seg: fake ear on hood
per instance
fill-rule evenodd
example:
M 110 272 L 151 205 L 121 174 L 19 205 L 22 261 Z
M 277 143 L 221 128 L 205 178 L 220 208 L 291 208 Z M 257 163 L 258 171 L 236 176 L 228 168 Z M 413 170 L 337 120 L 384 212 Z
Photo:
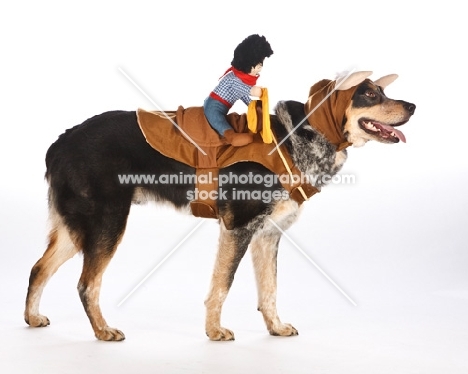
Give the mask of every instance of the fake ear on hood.
M 368 77 L 372 74 L 372 71 L 361 71 L 359 72 L 355 72 L 346 77 L 341 77 L 336 80 L 336 82 L 335 89 L 341 91 L 347 90 L 352 87 L 356 86 L 362 82 Z
M 375 84 L 379 86 L 383 89 L 384 89 L 390 84 L 395 81 L 398 77 L 398 75 L 396 74 L 390 74 L 385 76 L 384 76 L 374 81 L 374 85 Z

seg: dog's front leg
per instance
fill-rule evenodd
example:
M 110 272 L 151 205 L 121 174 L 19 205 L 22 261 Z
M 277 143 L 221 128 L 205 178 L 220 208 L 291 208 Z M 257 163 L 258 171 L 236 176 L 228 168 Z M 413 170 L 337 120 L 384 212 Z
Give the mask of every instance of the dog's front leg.
M 234 336 L 233 332 L 220 326 L 221 314 L 222 307 L 233 281 L 235 273 L 242 258 L 246 251 L 252 235 L 247 229 L 241 229 L 227 230 L 222 221 L 220 225 L 221 228 L 218 251 L 209 292 L 205 301 L 206 311 L 206 333 L 210 340 L 219 341 L 225 341 L 234 340 Z
M 277 254 L 279 241 L 281 237 L 281 233 L 275 229 L 261 232 L 252 239 L 251 249 L 258 290 L 258 309 L 262 314 L 268 330 L 271 335 L 278 336 L 289 336 L 298 335 L 297 330 L 291 325 L 286 323 L 282 323 L 278 317 L 276 305 L 277 283 Z

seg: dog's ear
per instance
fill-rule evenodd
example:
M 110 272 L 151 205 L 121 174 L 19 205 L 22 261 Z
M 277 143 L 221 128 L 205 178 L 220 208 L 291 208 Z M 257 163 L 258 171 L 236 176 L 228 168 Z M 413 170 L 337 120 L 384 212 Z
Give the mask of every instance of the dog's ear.
M 341 77 L 336 80 L 336 90 L 346 90 L 359 84 L 372 74 L 372 71 L 361 71 L 359 72 L 355 72 L 351 74 L 347 77 Z
M 374 81 L 374 85 L 375 84 L 379 86 L 383 89 L 384 89 L 390 84 L 395 81 L 398 77 L 398 75 L 396 74 L 391 74 L 382 77 Z

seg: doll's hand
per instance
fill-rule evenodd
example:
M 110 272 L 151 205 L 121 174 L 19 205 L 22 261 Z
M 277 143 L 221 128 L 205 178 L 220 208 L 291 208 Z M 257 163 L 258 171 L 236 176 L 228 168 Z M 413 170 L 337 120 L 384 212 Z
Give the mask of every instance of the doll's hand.
M 258 97 L 260 98 L 262 94 L 262 88 L 258 86 L 253 86 L 250 91 L 250 95 L 253 96 Z

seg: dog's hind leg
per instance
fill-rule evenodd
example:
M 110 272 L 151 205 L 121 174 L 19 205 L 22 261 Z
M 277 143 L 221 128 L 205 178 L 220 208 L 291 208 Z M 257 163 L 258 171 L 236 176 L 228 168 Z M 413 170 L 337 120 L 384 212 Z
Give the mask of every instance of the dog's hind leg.
M 221 221 L 221 230 L 217 255 L 209 293 L 205 301 L 206 311 L 206 333 L 210 340 L 221 341 L 235 340 L 233 332 L 220 326 L 221 314 L 222 307 L 233 281 L 236 270 L 248 247 L 252 234 L 248 229 L 241 229 L 227 230 Z
M 84 239 L 83 254 L 83 267 L 81 276 L 78 285 L 78 292 L 84 308 L 94 331 L 96 338 L 106 341 L 120 341 L 125 339 L 124 334 L 119 330 L 108 326 L 102 314 L 99 304 L 99 297 L 103 274 L 114 254 L 124 234 L 128 212 L 124 213 L 115 211 L 110 215 L 105 214 L 96 221 L 92 229 L 86 232 Z
M 39 305 L 43 290 L 45 286 L 50 278 L 64 262 L 73 257 L 78 251 L 71 238 L 68 230 L 59 216 L 51 209 L 51 220 L 52 226 L 49 236 L 49 244 L 44 254 L 33 267 L 30 274 L 28 291 L 26 299 L 26 306 L 24 316 L 26 323 L 33 327 L 42 327 L 50 324 L 49 319 L 39 313 Z
M 270 230 L 261 232 L 252 239 L 251 246 L 251 250 L 255 272 L 258 290 L 258 309 L 262 314 L 268 330 L 271 335 L 278 336 L 289 336 L 298 335 L 297 331 L 292 325 L 281 322 L 278 316 L 276 306 L 277 284 L 277 255 L 279 242 L 282 234 L 275 227 Z

